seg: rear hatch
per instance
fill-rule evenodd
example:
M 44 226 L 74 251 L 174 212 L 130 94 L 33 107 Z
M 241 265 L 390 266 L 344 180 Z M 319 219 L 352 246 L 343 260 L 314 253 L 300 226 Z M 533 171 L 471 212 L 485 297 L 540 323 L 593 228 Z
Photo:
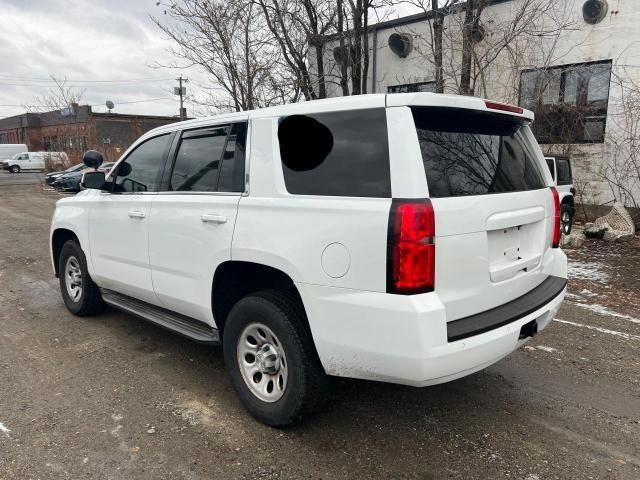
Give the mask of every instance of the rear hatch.
M 526 119 L 521 116 L 478 110 L 437 107 L 411 107 L 417 132 L 431 200 L 435 213 L 436 274 L 435 289 L 446 308 L 448 322 L 491 309 L 520 297 L 543 282 L 547 276 L 544 272 L 545 256 L 551 246 L 554 208 L 553 197 L 543 170 L 544 160 Z

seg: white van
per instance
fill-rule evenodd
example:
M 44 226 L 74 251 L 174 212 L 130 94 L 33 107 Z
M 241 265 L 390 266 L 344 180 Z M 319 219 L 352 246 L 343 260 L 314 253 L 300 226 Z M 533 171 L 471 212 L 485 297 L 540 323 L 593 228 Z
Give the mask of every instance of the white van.
M 40 171 L 45 170 L 46 162 L 50 160 L 51 161 L 60 163 L 62 159 L 66 158 L 66 154 L 62 152 L 23 152 L 16 155 L 10 160 L 3 162 L 3 169 L 8 170 L 12 173 L 19 173 L 20 171 L 31 170 L 31 171 L 35 170 Z
M 28 147 L 24 144 L 0 144 L 0 165 L 3 165 L 4 162 L 12 159 L 16 155 L 23 152 L 28 152 Z

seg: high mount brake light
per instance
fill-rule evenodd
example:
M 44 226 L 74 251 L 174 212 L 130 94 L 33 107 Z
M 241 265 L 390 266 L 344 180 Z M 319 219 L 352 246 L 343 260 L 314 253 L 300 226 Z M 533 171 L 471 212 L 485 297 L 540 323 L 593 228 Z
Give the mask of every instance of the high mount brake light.
M 489 109 L 503 111 L 520 114 L 524 114 L 524 109 L 521 107 L 503 103 L 499 102 L 489 101 L 485 101 L 485 106 Z
M 560 237 L 561 233 L 560 228 L 560 203 L 558 191 L 555 187 L 550 187 L 553 199 L 554 208 L 554 212 L 551 241 L 551 248 L 558 248 L 560 243 Z
M 424 200 L 394 200 L 391 208 L 388 229 L 387 288 L 387 292 L 399 294 L 416 294 L 434 291 L 435 282 L 435 222 L 434 209 L 429 199 Z

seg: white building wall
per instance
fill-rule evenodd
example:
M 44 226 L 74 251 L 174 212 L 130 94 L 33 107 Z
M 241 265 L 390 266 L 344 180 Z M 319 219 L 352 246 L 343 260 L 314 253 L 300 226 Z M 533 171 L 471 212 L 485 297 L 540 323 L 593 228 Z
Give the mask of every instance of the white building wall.
M 604 204 L 612 201 L 613 195 L 609 184 L 603 180 L 604 170 L 613 157 L 614 145 L 622 135 L 629 134 L 621 102 L 622 90 L 616 78 L 623 78 L 624 82 L 640 84 L 640 0 L 608 0 L 609 8 L 606 18 L 596 25 L 587 25 L 582 16 L 582 6 L 586 0 L 558 0 L 538 23 L 538 28 L 554 29 L 559 18 L 569 24 L 556 38 L 533 38 L 522 35 L 509 44 L 486 70 L 483 81 L 478 81 L 475 90 L 476 95 L 510 103 L 518 103 L 520 74 L 523 69 L 556 66 L 604 60 L 613 61 L 605 139 L 605 143 L 549 145 L 542 145 L 543 151 L 550 154 L 567 154 L 571 156 L 576 186 L 583 190 L 583 201 L 587 203 Z M 420 19 L 404 24 L 374 26 L 369 36 L 370 58 L 368 77 L 368 92 L 384 93 L 392 85 L 435 81 L 428 22 L 423 15 Z M 461 14 L 446 16 L 444 44 L 445 93 L 456 93 L 461 40 Z M 493 44 L 511 23 L 523 0 L 514 0 L 498 3 L 487 8 L 482 18 L 488 34 L 476 48 L 482 54 L 484 46 Z M 329 96 L 341 96 L 336 67 L 332 52 L 337 43 L 327 45 L 325 56 Z M 406 58 L 400 58 L 391 51 L 388 44 L 389 36 L 395 33 L 403 33 L 412 35 L 414 48 Z M 640 184 L 632 186 L 637 201 L 640 200 Z

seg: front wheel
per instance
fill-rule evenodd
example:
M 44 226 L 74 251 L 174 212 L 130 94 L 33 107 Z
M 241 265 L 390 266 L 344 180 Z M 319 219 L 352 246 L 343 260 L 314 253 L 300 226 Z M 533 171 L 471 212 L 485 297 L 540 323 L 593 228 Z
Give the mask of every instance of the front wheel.
M 9 171 L 12 173 L 19 173 L 21 169 L 20 168 L 18 165 L 14 165 L 10 167 Z
M 572 228 L 573 215 L 571 207 L 564 203 L 561 207 L 561 227 L 563 235 L 570 235 Z
M 104 304 L 98 286 L 94 283 L 89 275 L 87 268 L 86 258 L 79 244 L 73 240 L 68 240 L 62 247 L 59 259 L 58 268 L 59 278 L 61 291 L 64 302 L 69 311 L 74 314 L 80 316 L 87 316 L 99 313 L 104 309 Z
M 239 301 L 230 312 L 223 333 L 224 359 L 233 385 L 241 401 L 250 414 L 263 423 L 276 427 L 288 426 L 312 415 L 320 409 L 327 397 L 327 378 L 316 353 L 302 307 L 293 295 L 277 291 L 265 291 L 247 297 Z

